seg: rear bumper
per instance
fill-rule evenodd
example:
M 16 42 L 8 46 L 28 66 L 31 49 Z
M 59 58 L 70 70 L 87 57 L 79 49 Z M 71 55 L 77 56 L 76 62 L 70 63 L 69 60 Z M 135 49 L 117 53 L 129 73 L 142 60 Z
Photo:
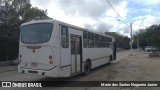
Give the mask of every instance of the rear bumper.
M 36 70 L 23 68 L 19 66 L 18 67 L 18 73 L 22 73 L 31 74 L 39 75 L 51 77 L 59 77 L 60 76 L 59 71 L 60 70 L 59 67 L 54 67 L 53 69 L 49 70 Z

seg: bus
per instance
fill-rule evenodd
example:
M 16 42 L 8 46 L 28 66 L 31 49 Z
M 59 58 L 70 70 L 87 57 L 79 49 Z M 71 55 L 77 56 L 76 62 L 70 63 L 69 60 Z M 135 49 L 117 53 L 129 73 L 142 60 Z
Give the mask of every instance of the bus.
M 99 33 L 69 24 L 63 22 L 58 20 L 32 20 L 34 21 L 27 22 L 22 24 L 20 28 L 19 50 L 19 54 L 18 58 L 19 58 L 18 72 L 21 73 L 29 74 L 33 74 L 51 77 L 68 77 L 82 73 L 87 76 L 93 68 L 100 66 L 104 64 L 108 64 L 112 62 L 111 61 L 116 59 L 116 49 L 114 44 L 115 42 L 115 38 L 110 36 Z

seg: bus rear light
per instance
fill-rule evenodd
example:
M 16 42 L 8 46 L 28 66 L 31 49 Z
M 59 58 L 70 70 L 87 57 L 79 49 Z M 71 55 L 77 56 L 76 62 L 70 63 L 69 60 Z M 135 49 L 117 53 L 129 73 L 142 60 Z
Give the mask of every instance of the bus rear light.
M 19 58 L 19 62 L 23 61 L 20 59 L 22 59 L 22 55 L 20 53 Z
M 32 52 L 35 53 L 35 49 L 33 49 Z
M 49 64 L 53 64 L 52 58 L 53 59 L 52 55 L 49 55 Z
M 51 56 L 50 54 L 49 59 L 52 59 L 52 55 Z
M 22 55 L 20 53 L 20 58 L 22 58 Z
M 51 60 L 49 60 L 49 64 L 53 64 L 53 61 Z

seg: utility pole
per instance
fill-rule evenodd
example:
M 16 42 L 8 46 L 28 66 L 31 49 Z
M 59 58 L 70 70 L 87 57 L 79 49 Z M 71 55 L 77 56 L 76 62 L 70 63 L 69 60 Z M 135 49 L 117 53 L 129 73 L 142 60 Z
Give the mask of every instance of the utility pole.
M 131 33 L 131 45 L 130 43 L 131 47 L 131 52 L 130 56 L 132 56 L 132 41 L 133 43 L 132 34 L 132 23 L 130 23 L 130 27 Z
M 138 34 L 137 35 L 137 48 L 139 51 L 139 45 Z
M 131 32 L 130 36 L 131 35 L 130 48 L 131 46 L 131 52 L 130 56 L 132 56 L 132 49 L 133 43 L 132 30 L 132 24 L 131 22 L 129 26 L 126 22 L 125 22 L 119 19 L 118 20 L 118 21 L 122 21 L 122 22 L 130 27 Z

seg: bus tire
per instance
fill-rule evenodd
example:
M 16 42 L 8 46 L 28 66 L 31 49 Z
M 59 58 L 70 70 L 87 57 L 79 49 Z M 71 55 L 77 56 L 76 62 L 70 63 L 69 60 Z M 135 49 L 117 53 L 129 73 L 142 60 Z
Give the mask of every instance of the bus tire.
M 109 65 L 110 65 L 112 60 L 112 55 L 110 55 L 109 60 L 110 61 L 106 64 Z
M 87 60 L 84 66 L 84 71 L 83 75 L 86 76 L 90 73 L 91 69 L 91 65 L 90 61 Z

